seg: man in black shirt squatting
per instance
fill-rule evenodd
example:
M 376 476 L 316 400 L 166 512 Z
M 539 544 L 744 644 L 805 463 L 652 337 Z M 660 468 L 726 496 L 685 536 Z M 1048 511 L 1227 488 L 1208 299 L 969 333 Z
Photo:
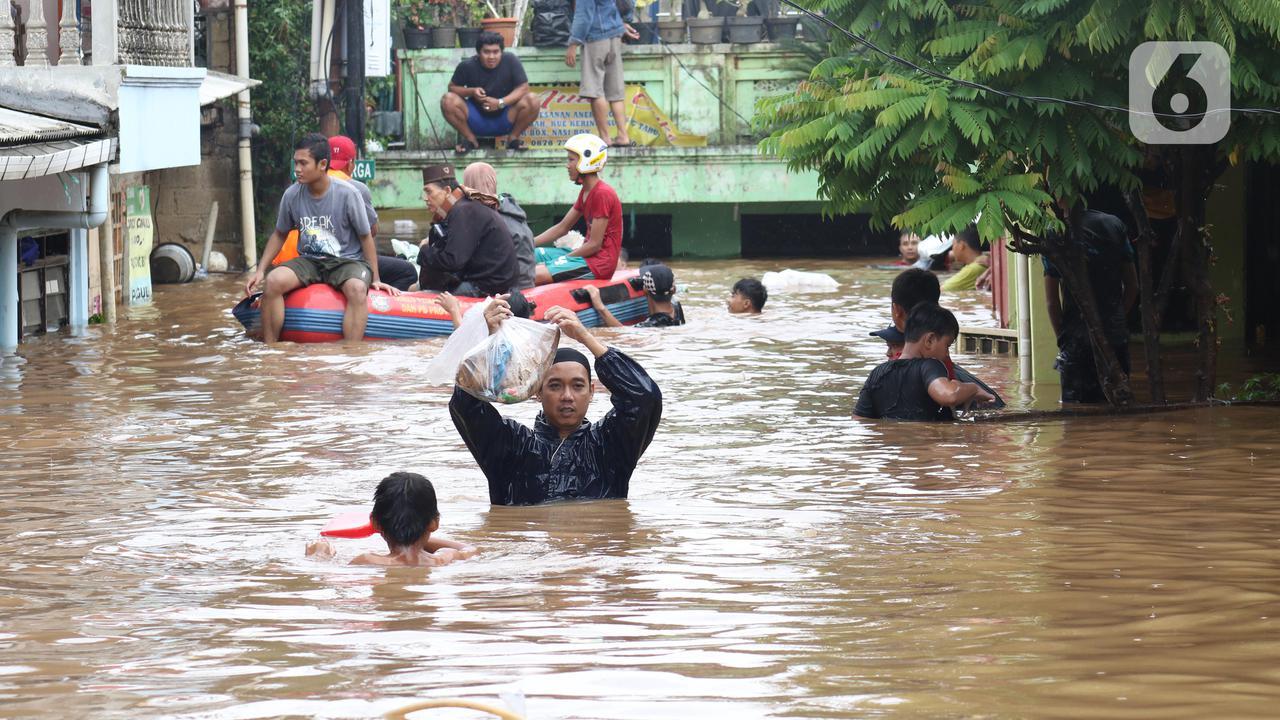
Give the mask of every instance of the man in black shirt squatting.
M 488 137 L 506 136 L 508 150 L 527 150 L 520 136 L 539 116 L 540 107 L 529 91 L 528 79 L 519 58 L 513 53 L 504 51 L 503 37 L 495 32 L 482 32 L 476 43 L 476 55 L 461 62 L 456 68 L 449 85 L 449 91 L 441 98 L 441 111 L 445 119 L 464 139 L 454 149 L 460 155 L 478 147 L 477 136 Z
M 880 418 L 921 421 L 948 421 L 954 419 L 953 408 L 962 407 L 970 403 L 984 404 L 993 402 L 995 398 L 976 384 L 949 379 L 945 363 L 949 347 L 958 334 L 959 326 L 953 314 L 934 303 L 920 303 L 911 310 L 906 321 L 906 343 L 899 359 L 885 362 L 873 370 L 861 391 L 854 409 L 855 417 L 873 419 Z

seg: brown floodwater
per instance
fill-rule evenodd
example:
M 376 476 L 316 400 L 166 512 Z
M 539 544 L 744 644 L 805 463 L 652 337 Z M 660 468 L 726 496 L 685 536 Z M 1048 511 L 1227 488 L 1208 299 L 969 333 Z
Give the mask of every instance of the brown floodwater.
M 234 277 L 157 289 L 155 306 L 127 311 L 115 328 L 32 340 L 0 368 L 0 716 L 124 718 L 374 717 L 416 698 L 522 696 L 529 718 L 1274 718 L 1280 697 L 1280 458 L 1276 410 L 1254 407 L 1013 423 L 893 424 L 849 420 L 855 392 L 884 349 L 865 333 L 886 323 L 888 273 L 866 269 L 864 261 L 809 261 L 792 266 L 829 272 L 843 283 L 838 293 L 775 296 L 761 318 L 729 317 L 721 302 L 734 278 L 771 268 L 759 263 L 676 263 L 690 325 L 663 331 L 601 331 L 645 366 L 665 391 L 664 422 L 632 480 L 629 500 L 492 509 L 483 480 L 448 419 L 446 390 L 423 387 L 417 378 L 442 341 L 267 347 L 244 339 L 229 311 L 238 293 Z M 367 503 L 379 478 L 395 470 L 420 471 L 436 482 L 444 533 L 479 545 L 478 559 L 434 570 L 354 567 L 304 558 L 304 545 L 338 508 Z M 960 358 L 1019 408 L 1035 403 L 1008 358 Z M 976 300 L 962 303 L 962 323 L 989 322 L 989 312 Z M 371 539 L 339 543 L 340 561 L 379 546 Z M 503 411 L 529 422 L 537 408 L 528 402 Z M 421 718 L 471 718 L 479 714 L 447 709 Z M 598 394 L 591 417 L 608 406 Z

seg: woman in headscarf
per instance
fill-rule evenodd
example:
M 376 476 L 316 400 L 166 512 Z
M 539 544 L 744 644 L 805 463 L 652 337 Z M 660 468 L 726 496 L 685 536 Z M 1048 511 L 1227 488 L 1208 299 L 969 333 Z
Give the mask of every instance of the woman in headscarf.
M 514 289 L 525 290 L 535 287 L 534 275 L 536 263 L 534 257 L 534 236 L 527 222 L 527 215 L 510 194 L 504 193 L 498 194 L 495 168 L 481 161 L 468 165 L 463 174 L 463 186 L 488 195 L 498 196 L 499 202 L 497 210 L 511 233 L 516 257 L 516 285 Z

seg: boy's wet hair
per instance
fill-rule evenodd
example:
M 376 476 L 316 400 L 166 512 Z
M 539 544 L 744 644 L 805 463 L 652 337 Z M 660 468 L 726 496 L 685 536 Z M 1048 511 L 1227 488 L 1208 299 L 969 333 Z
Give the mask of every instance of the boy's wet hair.
M 940 284 L 936 276 L 932 272 L 918 268 L 910 268 L 899 274 L 893 281 L 891 292 L 891 302 L 908 311 L 923 302 L 937 304 L 940 298 Z
M 953 241 L 959 241 L 976 251 L 981 251 L 981 238 L 975 224 L 971 224 L 954 236 Z
M 751 303 L 756 312 L 761 312 L 767 300 L 768 296 L 767 288 L 757 279 L 753 278 L 742 278 L 733 285 L 732 290 L 732 294 L 740 294 L 747 298 Z
M 294 150 L 307 150 L 312 157 L 313 161 L 317 163 L 322 160 L 330 161 L 330 148 L 328 138 L 322 134 L 318 133 L 310 133 L 305 135 L 295 143 Z
M 439 516 L 436 494 L 433 485 L 422 475 L 406 472 L 395 472 L 383 479 L 376 488 L 371 519 L 376 525 L 384 538 L 392 548 L 408 547 L 417 542 Z
M 922 302 L 912 308 L 907 318 L 905 334 L 907 342 L 916 342 L 929 333 L 933 333 L 941 337 L 950 337 L 953 341 L 958 334 L 959 330 L 958 322 L 952 313 L 933 302 Z

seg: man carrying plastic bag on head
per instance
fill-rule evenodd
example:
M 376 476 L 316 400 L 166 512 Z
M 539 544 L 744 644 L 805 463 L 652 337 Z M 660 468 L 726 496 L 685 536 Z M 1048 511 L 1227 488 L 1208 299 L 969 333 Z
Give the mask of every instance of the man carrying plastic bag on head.
M 456 387 L 449 405 L 454 424 L 488 480 L 491 502 L 496 505 L 527 505 L 566 499 L 626 498 L 635 466 L 654 436 L 661 417 L 662 402 L 660 389 L 636 362 L 616 349 L 604 346 L 582 326 L 575 313 L 557 306 L 547 311 L 546 320 L 558 327 L 562 335 L 584 344 L 595 358 L 595 369 L 610 394 L 613 407 L 600 422 L 591 423 L 584 418 L 592 396 L 591 366 L 587 358 L 576 350 L 561 348 L 556 351 L 553 363 L 542 377 L 539 395 L 543 408 L 532 428 L 502 417 L 496 409 L 461 386 Z M 491 334 L 496 333 L 512 312 L 505 301 L 498 299 L 485 308 L 485 319 Z

